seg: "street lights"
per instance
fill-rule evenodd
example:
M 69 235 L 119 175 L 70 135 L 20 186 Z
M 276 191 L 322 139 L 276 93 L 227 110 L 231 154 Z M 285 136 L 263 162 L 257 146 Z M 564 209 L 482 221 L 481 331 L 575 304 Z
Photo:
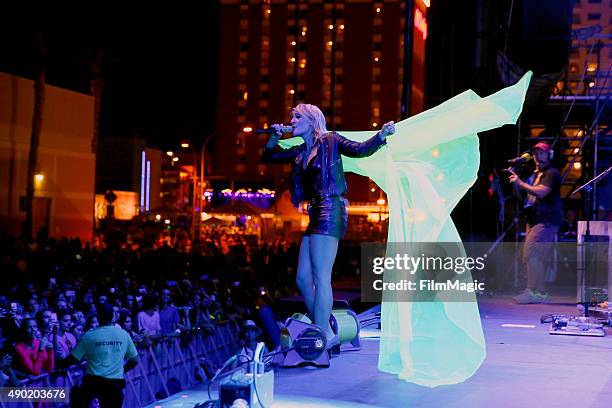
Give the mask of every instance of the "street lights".
M 205 171 L 205 155 L 207 146 L 212 137 L 217 134 L 217 130 L 207 134 L 203 137 L 201 146 L 200 146 L 198 151 L 193 146 L 193 164 L 194 168 L 193 179 L 192 217 L 192 239 L 195 239 L 197 231 L 197 236 L 199 239 L 201 230 L 198 226 L 198 224 L 201 219 L 201 213 L 203 202 L 204 189 Z M 197 159 L 198 152 L 200 156 L 200 175 L 198 178 Z M 190 144 L 187 142 L 181 142 L 181 148 L 189 148 Z M 198 190 L 198 180 L 200 187 Z
M 382 213 L 383 207 L 386 203 L 386 200 L 381 196 L 377 201 L 377 203 L 379 207 L 379 222 L 382 222 Z
M 193 159 L 193 171 L 192 178 L 193 184 L 192 191 L 192 229 L 191 234 L 193 240 L 195 238 L 196 228 L 196 214 L 197 210 L 196 203 L 196 199 L 198 190 L 197 185 L 198 187 L 197 159 L 197 153 L 194 147 L 185 141 L 180 144 L 181 148 L 188 149 L 186 148 L 192 147 Z

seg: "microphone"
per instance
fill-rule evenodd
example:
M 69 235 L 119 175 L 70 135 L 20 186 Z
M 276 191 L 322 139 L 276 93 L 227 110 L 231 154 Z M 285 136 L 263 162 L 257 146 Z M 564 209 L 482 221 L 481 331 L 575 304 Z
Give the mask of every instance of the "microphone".
M 523 163 L 530 160 L 532 157 L 528 152 L 524 152 L 524 153 L 517 157 L 506 161 L 509 163 L 512 164 Z
M 267 128 L 269 129 L 259 129 L 253 130 L 254 135 L 255 134 L 272 134 L 277 132 L 272 128 Z M 285 125 L 281 127 L 282 134 L 283 133 L 288 133 L 292 132 L 293 128 L 290 126 Z

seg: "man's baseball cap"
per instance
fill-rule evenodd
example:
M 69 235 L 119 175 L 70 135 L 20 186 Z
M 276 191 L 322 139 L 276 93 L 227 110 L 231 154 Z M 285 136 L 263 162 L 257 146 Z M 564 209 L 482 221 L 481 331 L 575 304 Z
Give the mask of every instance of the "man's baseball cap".
M 548 151 L 550 150 L 550 146 L 546 143 L 544 142 L 540 142 L 536 144 L 533 149 L 536 150 L 536 149 L 539 150 Z

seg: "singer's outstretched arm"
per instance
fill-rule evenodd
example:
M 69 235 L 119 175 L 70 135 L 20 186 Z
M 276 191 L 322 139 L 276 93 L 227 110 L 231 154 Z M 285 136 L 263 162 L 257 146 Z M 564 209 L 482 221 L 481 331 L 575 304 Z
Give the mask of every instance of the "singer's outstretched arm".
M 358 142 L 352 141 L 334 132 L 334 136 L 336 140 L 340 153 L 345 156 L 358 158 L 370 156 L 378 150 L 382 146 L 386 144 L 386 137 L 395 133 L 395 124 L 392 120 L 383 125 L 380 131 L 369 139 L 363 142 Z
M 350 157 L 360 158 L 369 156 L 376 152 L 379 148 L 386 144 L 386 140 L 381 139 L 379 133 L 376 134 L 369 139 L 363 142 L 358 142 L 352 141 L 336 133 L 333 135 L 336 138 L 339 150 L 341 154 Z

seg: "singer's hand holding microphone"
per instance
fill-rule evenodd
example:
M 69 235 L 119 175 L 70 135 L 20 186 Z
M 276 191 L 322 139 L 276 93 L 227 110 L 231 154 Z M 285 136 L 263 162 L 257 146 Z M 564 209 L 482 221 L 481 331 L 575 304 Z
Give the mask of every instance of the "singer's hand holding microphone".
M 259 134 L 271 134 L 271 136 L 267 143 L 267 148 L 273 148 L 277 144 L 283 133 L 287 133 L 292 132 L 293 128 L 289 126 L 281 124 L 273 124 L 270 128 L 266 129 L 255 130 L 254 133 Z
M 252 131 L 257 135 L 261 135 L 270 134 L 274 133 L 279 135 L 279 138 L 284 133 L 289 133 L 293 131 L 293 129 L 291 126 L 275 123 L 275 124 L 271 126 L 267 129 L 259 129 Z

